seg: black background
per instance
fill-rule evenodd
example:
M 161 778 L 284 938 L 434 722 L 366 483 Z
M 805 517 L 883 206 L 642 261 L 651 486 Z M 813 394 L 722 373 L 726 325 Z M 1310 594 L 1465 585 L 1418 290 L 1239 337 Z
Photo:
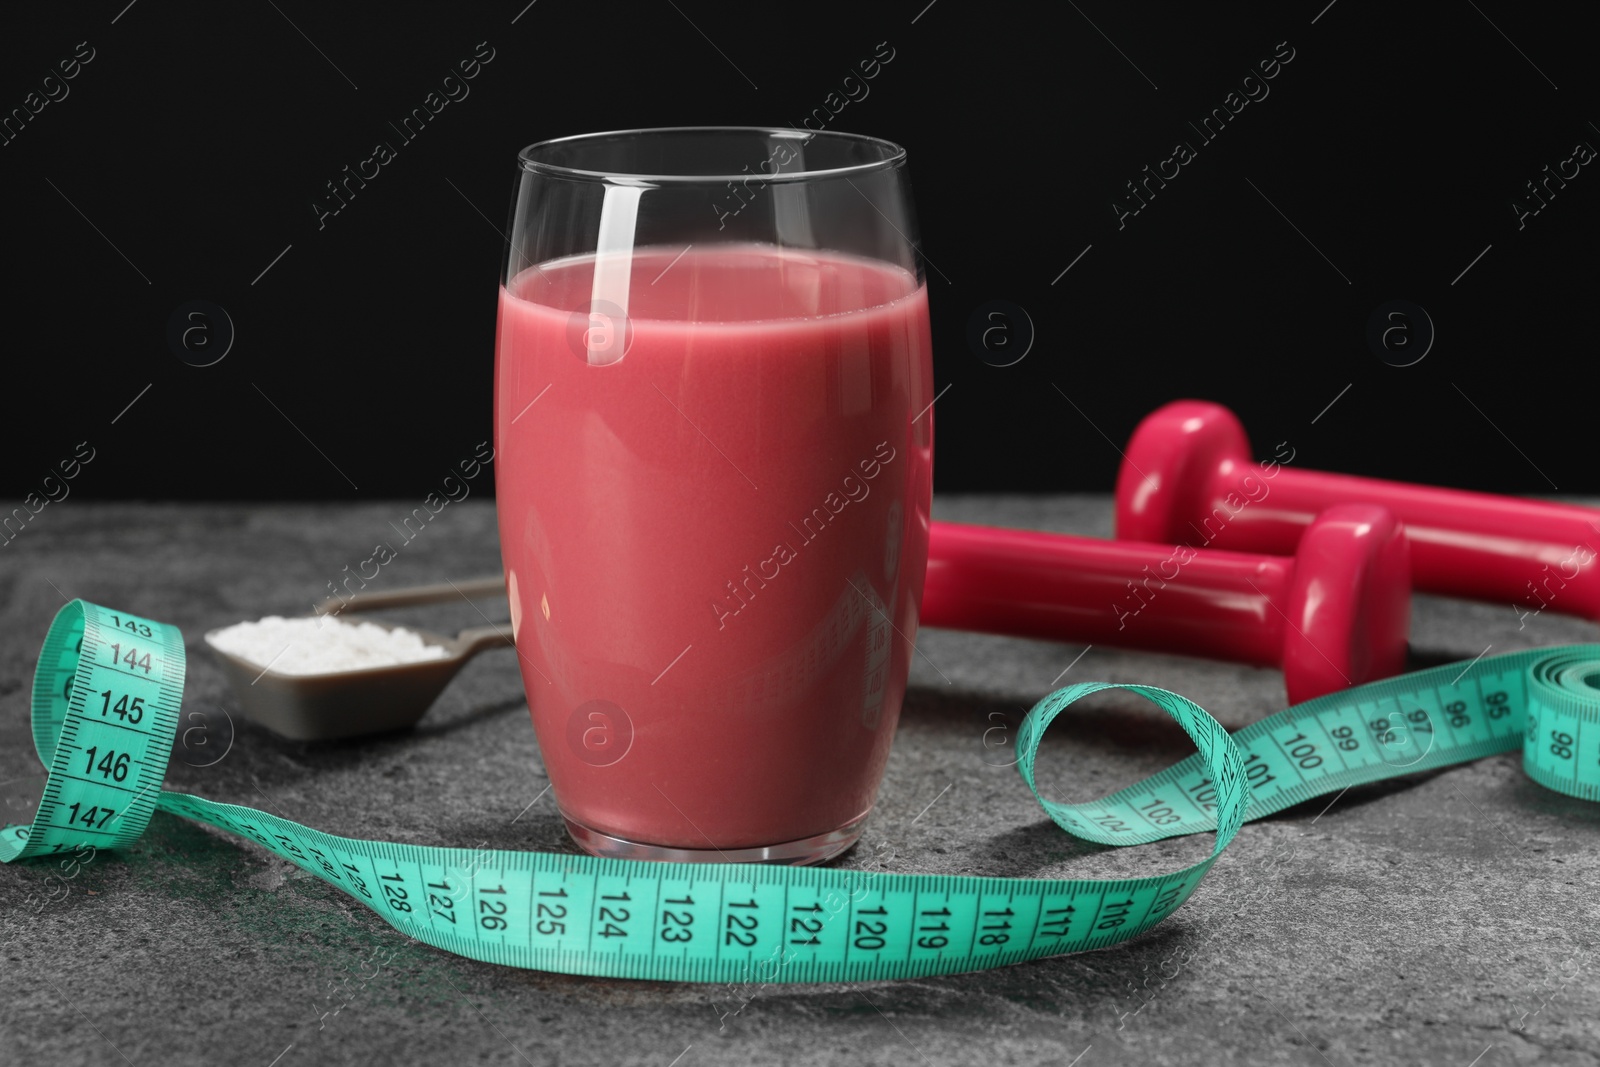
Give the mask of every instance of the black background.
M 536 140 L 603 129 L 690 124 L 795 125 L 884 41 L 895 57 L 832 127 L 887 137 L 909 148 L 934 313 L 938 490 L 1110 490 L 1121 445 L 1141 415 L 1169 399 L 1200 395 L 1235 407 L 1263 455 L 1288 439 L 1303 466 L 1520 493 L 1600 491 L 1585 400 L 1593 381 L 1593 214 L 1600 167 L 1589 165 L 1520 230 L 1512 202 L 1581 140 L 1600 146 L 1590 15 L 1578 6 L 1523 8 L 1497 0 L 1410 6 L 1344 0 L 1246 5 L 926 2 L 782 4 L 549 0 L 419 6 L 267 0 L 229 5 L 115 0 L 8 11 L 0 50 L 0 111 L 9 113 L 85 40 L 95 57 L 0 153 L 8 348 L 2 493 L 8 509 L 86 439 L 96 454 L 71 487 L 86 498 L 367 498 L 422 495 L 489 434 L 495 296 L 516 150 Z M 482 43 L 495 58 L 342 212 L 319 223 L 311 204 Z M 227 358 L 208 368 L 184 364 L 165 340 L 173 309 L 198 298 L 226 308 L 237 334 Z M 1438 337 L 1420 364 L 1388 366 L 1364 339 L 1370 313 L 1395 298 L 1425 307 Z M 991 367 L 967 345 L 968 319 L 996 298 L 1025 308 L 1038 336 L 1020 364 Z M 1210 145 L 1189 130 L 1285 40 L 1295 57 Z M 1185 139 L 1199 155 L 1121 230 L 1111 203 Z

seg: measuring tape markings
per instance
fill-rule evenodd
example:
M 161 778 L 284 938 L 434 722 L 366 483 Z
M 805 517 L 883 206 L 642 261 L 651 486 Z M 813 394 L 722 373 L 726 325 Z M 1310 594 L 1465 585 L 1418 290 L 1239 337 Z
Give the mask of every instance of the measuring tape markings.
M 29 834 L 25 855 L 53 854 L 82 842 L 106 849 L 129 846 L 140 836 L 157 804 L 168 758 L 169 739 L 176 734 L 185 672 L 184 650 L 178 630 L 149 620 L 98 608 L 98 614 L 69 606 L 59 613 L 48 635 L 34 676 L 32 728 L 36 750 L 50 775 L 32 826 L 44 835 Z M 10 843 L 0 831 L 0 860 L 10 862 Z M 101 703 L 98 721 L 88 704 L 97 697 Z M 43 820 L 46 809 L 65 818 Z
M 1189 897 L 1243 821 L 1261 817 L 1325 792 L 1507 751 L 1525 741 L 1525 763 L 1535 780 L 1568 795 L 1600 798 L 1600 696 L 1600 645 L 1524 652 L 1434 669 L 1324 697 L 1275 714 L 1231 736 L 1198 706 L 1176 694 L 1144 685 L 1079 684 L 1055 691 L 1034 707 L 1017 738 L 1018 770 L 1053 821 L 1078 838 L 1123 846 L 1215 829 L 1217 840 L 1208 858 L 1178 871 L 1150 877 L 1102 881 L 911 875 L 818 868 L 624 861 L 576 855 L 406 845 L 334 836 L 261 810 L 159 789 L 178 724 L 184 673 L 184 647 L 177 628 L 75 600 L 57 615 L 41 654 L 33 692 L 33 739 L 50 777 L 32 825 L 0 828 L 0 861 L 54 854 L 83 843 L 117 849 L 136 839 L 157 807 L 248 838 L 344 891 L 417 940 L 477 960 L 562 973 L 709 982 L 820 982 L 956 973 L 1116 944 L 1159 924 Z M 1036 749 L 1050 723 L 1074 701 L 1107 689 L 1123 689 L 1158 704 L 1190 734 L 1200 752 L 1169 769 L 1096 802 L 1069 806 L 1040 797 L 1034 780 Z

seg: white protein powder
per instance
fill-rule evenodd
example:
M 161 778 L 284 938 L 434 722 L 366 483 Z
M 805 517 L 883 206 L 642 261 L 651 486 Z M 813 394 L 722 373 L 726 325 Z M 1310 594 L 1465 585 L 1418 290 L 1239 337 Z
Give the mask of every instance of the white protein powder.
M 402 628 L 388 629 L 369 622 L 346 623 L 329 616 L 288 618 L 269 616 L 253 622 L 242 622 L 221 630 L 207 639 L 213 647 L 280 674 L 299 675 L 331 673 L 442 659 L 448 654 L 444 648 L 424 643 L 418 634 Z

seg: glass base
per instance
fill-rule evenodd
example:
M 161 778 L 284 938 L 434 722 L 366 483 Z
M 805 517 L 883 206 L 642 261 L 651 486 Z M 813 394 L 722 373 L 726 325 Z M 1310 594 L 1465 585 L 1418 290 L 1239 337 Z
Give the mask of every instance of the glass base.
M 719 863 L 770 863 L 792 865 L 812 865 L 824 862 L 842 853 L 858 840 L 870 809 L 836 830 L 806 838 L 765 846 L 722 849 L 690 849 L 637 842 L 618 837 L 585 826 L 562 813 L 568 832 L 573 841 L 587 853 L 606 858 L 653 861 Z

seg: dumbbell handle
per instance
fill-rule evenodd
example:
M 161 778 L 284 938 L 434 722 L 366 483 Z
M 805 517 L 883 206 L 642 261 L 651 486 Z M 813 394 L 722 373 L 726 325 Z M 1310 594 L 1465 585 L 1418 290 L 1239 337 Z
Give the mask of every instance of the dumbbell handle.
M 1295 703 L 1400 671 L 1405 661 L 1410 602 L 1409 556 L 1403 529 L 1392 514 L 1370 503 L 1335 507 L 1314 519 L 1290 557 L 1200 549 L 1179 545 L 1107 540 L 932 522 L 920 620 L 926 625 L 1070 641 L 1084 641 L 1282 667 L 1290 702 Z
M 1411 546 L 1413 583 L 1421 591 L 1539 608 L 1541 599 L 1552 609 L 1600 619 L 1600 586 L 1592 566 L 1600 540 L 1600 512 L 1582 507 L 1285 467 L 1280 469 L 1263 508 L 1244 507 L 1216 540 L 1217 545 L 1245 551 L 1292 552 L 1303 530 L 1318 513 L 1341 501 L 1365 501 L 1387 507 L 1403 520 Z M 1227 497 L 1229 477 L 1218 473 L 1211 496 L 1220 501 Z
M 923 625 L 1056 640 L 1101 643 L 1264 665 L 1277 665 L 1282 657 L 1287 590 L 1296 566 L 1293 557 L 1215 551 L 933 521 L 921 614 Z

